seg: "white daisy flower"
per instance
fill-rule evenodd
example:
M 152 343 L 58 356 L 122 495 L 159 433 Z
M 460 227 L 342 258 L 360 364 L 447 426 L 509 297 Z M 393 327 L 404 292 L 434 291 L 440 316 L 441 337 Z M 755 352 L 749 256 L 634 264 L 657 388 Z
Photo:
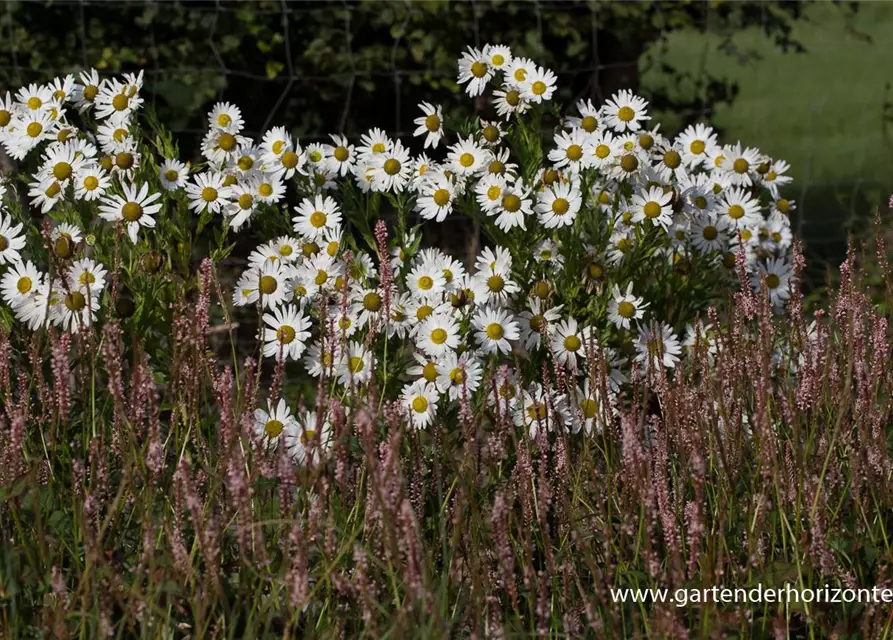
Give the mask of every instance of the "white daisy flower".
M 69 286 L 71 290 L 78 290 L 85 294 L 89 291 L 92 296 L 98 299 L 105 287 L 107 272 L 106 268 L 101 264 L 89 258 L 83 258 L 73 262 L 66 272 Z
M 430 146 L 436 149 L 444 134 L 442 110 L 439 105 L 435 106 L 427 102 L 423 102 L 418 105 L 424 115 L 414 120 L 414 124 L 418 125 L 413 134 L 415 137 L 425 135 L 424 148 L 426 149 Z
M 608 318 L 617 328 L 629 330 L 633 321 L 641 320 L 644 316 L 644 310 L 648 305 L 642 297 L 637 297 L 632 293 L 633 283 L 629 282 L 624 292 L 615 283 L 612 293 L 612 298 L 608 305 Z
M 406 285 L 413 297 L 422 300 L 430 300 L 439 298 L 445 289 L 446 283 L 445 277 L 441 269 L 438 268 L 436 264 L 429 262 L 425 262 L 415 266 L 406 277 Z
M 40 288 L 44 280 L 44 276 L 31 261 L 13 263 L 0 279 L 0 294 L 5 302 L 12 307 L 16 307 L 24 302 Z
M 533 214 L 533 205 L 531 197 L 531 189 L 525 186 L 523 180 L 519 179 L 511 183 L 506 183 L 502 191 L 501 199 L 497 207 L 487 211 L 488 216 L 496 216 L 496 226 L 506 232 L 515 227 L 526 229 L 526 217 Z
M 506 82 L 515 87 L 522 87 L 530 83 L 530 77 L 536 72 L 537 66 L 530 58 L 516 57 L 510 61 L 505 70 Z
M 565 168 L 573 174 L 578 174 L 588 163 L 590 155 L 585 153 L 585 149 L 588 145 L 587 135 L 581 130 L 574 130 L 570 131 L 560 131 L 554 138 L 556 148 L 549 152 L 548 157 L 557 169 Z
M 508 46 L 500 45 L 486 44 L 483 50 L 483 54 L 487 59 L 488 65 L 493 69 L 498 71 L 507 69 L 511 64 L 513 57 L 511 50 Z
M 648 102 L 628 90 L 621 90 L 611 97 L 602 108 L 602 118 L 607 125 L 619 133 L 630 131 L 635 132 L 640 130 L 643 121 L 652 119 L 646 113 Z
M 307 341 L 310 336 L 310 321 L 299 308 L 291 304 L 285 304 L 272 310 L 272 313 L 265 313 L 263 319 L 267 327 L 262 328 L 264 344 L 263 349 L 263 356 L 286 360 L 300 360 Z
M 637 353 L 635 361 L 650 368 L 660 366 L 671 369 L 679 362 L 682 348 L 678 338 L 673 332 L 672 328 L 669 324 L 656 322 L 651 324 L 644 324 L 640 327 L 638 339 L 635 346 Z
M 372 369 L 372 357 L 370 352 L 366 350 L 362 343 L 351 341 L 348 345 L 340 364 L 338 368 L 338 381 L 343 387 L 348 387 L 352 384 L 357 385 L 364 384 L 371 379 Z
M 286 429 L 285 443 L 289 454 L 295 464 L 312 467 L 321 463 L 332 444 L 331 423 L 322 413 L 307 410 L 303 412 L 293 424 Z
M 475 143 L 473 136 L 469 136 L 466 140 L 460 139 L 458 143 L 449 147 L 449 152 L 447 156 L 447 160 L 451 168 L 457 175 L 468 176 L 475 174 L 482 169 L 487 161 L 487 152 Z
M 22 232 L 23 226 L 21 223 L 15 224 L 10 213 L 4 217 L 2 208 L 0 208 L 0 265 L 5 264 L 11 264 L 21 260 L 20 251 L 25 247 L 25 237 Z
M 524 98 L 520 89 L 514 85 L 507 85 L 501 89 L 494 92 L 494 105 L 498 115 L 508 121 L 513 114 L 522 114 L 530 108 L 530 102 Z
M 441 357 L 436 366 L 437 371 L 436 386 L 441 393 L 447 393 L 450 400 L 460 400 L 465 393 L 470 398 L 480 385 L 482 374 L 482 366 L 479 359 L 467 352 L 459 355 L 450 350 Z
M 757 262 L 757 271 L 751 274 L 751 282 L 755 291 L 760 291 L 763 279 L 765 279 L 766 287 L 768 291 L 772 305 L 776 307 L 781 307 L 787 302 L 790 296 L 790 286 L 794 276 L 792 264 L 783 258 L 771 258 L 764 262 L 762 261 Z
M 327 338 L 315 341 L 308 348 L 303 360 L 304 366 L 311 377 L 318 378 L 322 377 L 331 378 L 338 370 L 341 361 L 342 351 L 340 343 L 335 338 Z
M 41 210 L 41 213 L 46 214 L 60 201 L 64 199 L 64 190 L 62 185 L 51 175 L 38 182 L 29 184 L 29 194 L 31 205 Z
M 567 124 L 576 129 L 580 129 L 586 134 L 590 136 L 598 132 L 599 122 L 599 110 L 595 107 L 590 99 L 584 100 L 582 99 L 577 102 L 576 106 L 579 116 L 570 116 L 566 118 Z
M 373 162 L 371 174 L 372 181 L 371 185 L 372 191 L 401 193 L 410 180 L 412 172 L 412 165 L 408 148 L 407 150 L 399 140 L 394 142 L 392 146 L 382 154 L 378 154 Z
M 74 186 L 74 197 L 79 200 L 86 201 L 94 201 L 104 196 L 111 185 L 111 179 L 107 172 L 99 165 L 93 163 L 84 165 L 78 169 L 74 176 L 73 182 Z
M 256 409 L 254 415 L 254 430 L 258 437 L 264 441 L 267 446 L 276 447 L 289 428 L 293 428 L 296 422 L 285 400 L 281 398 L 275 408 L 269 400 L 267 404 L 267 410 Z
M 753 184 L 756 168 L 760 164 L 761 158 L 759 150 L 754 148 L 743 148 L 739 142 L 735 145 L 726 147 L 722 153 L 725 157 L 720 167 L 727 171 L 734 185 L 747 187 Z
M 633 222 L 640 223 L 648 219 L 654 225 L 659 226 L 666 230 L 672 222 L 672 208 L 671 204 L 672 192 L 667 193 L 661 187 L 651 187 L 632 196 L 630 210 L 633 214 Z
M 200 214 L 206 211 L 213 214 L 219 214 L 228 203 L 231 195 L 231 188 L 226 186 L 226 176 L 221 173 L 211 171 L 193 175 L 193 182 L 189 182 L 185 185 L 186 193 L 190 201 L 188 206 L 195 214 Z
M 550 345 L 555 357 L 559 363 L 573 370 L 578 369 L 578 357 L 586 358 L 581 331 L 578 330 L 577 321 L 571 317 L 555 324 L 550 336 Z
M 394 143 L 381 128 L 373 128 L 368 132 L 361 136 L 360 143 L 356 150 L 360 161 L 368 161 L 387 152 L 392 148 Z
M 298 215 L 293 218 L 294 230 L 307 240 L 313 240 L 322 239 L 326 234 L 339 228 L 342 217 L 337 203 L 332 197 L 317 195 L 312 200 L 306 197 L 296 209 Z
M 445 314 L 432 314 L 423 321 L 416 333 L 415 342 L 418 347 L 427 354 L 435 358 L 459 347 L 460 338 L 458 325 L 453 318 Z
M 92 108 L 96 98 L 105 81 L 100 78 L 97 70 L 93 68 L 86 71 L 82 71 L 79 76 L 80 82 L 75 84 L 72 94 L 72 99 L 78 111 L 82 113 Z
M 709 163 L 709 156 L 717 146 L 717 137 L 712 128 L 702 123 L 692 124 L 677 136 L 677 142 L 681 149 L 684 163 L 692 169 L 703 167 L 707 168 Z
M 437 412 L 438 393 L 435 384 L 422 380 L 418 380 L 405 387 L 401 395 L 401 399 L 409 414 L 413 425 L 417 428 L 424 429 L 433 422 Z
M 494 68 L 490 66 L 488 56 L 480 50 L 469 46 L 467 51 L 463 53 L 458 62 L 458 84 L 468 84 L 465 90 L 471 98 L 481 95 L 495 72 Z
M 523 98 L 534 103 L 539 103 L 550 100 L 555 90 L 556 86 L 557 78 L 552 71 L 543 67 L 537 67 L 534 71 L 528 74 L 526 82 L 521 85 Z
M 422 218 L 442 222 L 451 213 L 456 193 L 453 183 L 441 173 L 423 182 L 419 190 L 419 196 L 415 205 L 415 209 Z
M 692 219 L 690 230 L 690 241 L 696 250 L 702 253 L 709 253 L 713 251 L 725 251 L 728 245 L 728 225 L 725 218 L 711 214 L 706 214 Z
M 557 183 L 539 193 L 536 208 L 539 220 L 546 229 L 560 228 L 573 224 L 582 204 L 582 196 L 576 182 L 565 184 Z
M 472 325 L 475 330 L 475 337 L 484 353 L 500 353 L 507 354 L 512 350 L 511 342 L 517 341 L 520 336 L 518 324 L 505 309 L 481 308 L 475 314 L 472 321 Z
M 155 228 L 156 222 L 153 216 L 160 211 L 162 206 L 159 193 L 149 193 L 149 185 L 145 183 L 141 186 L 137 184 L 127 185 L 122 185 L 123 196 L 116 195 L 106 196 L 100 201 L 99 207 L 100 217 L 109 221 L 122 221 L 132 242 L 136 243 L 140 227 Z
M 543 338 L 547 337 L 550 326 L 560 320 L 560 312 L 562 305 L 549 309 L 546 302 L 538 298 L 529 298 L 528 303 L 528 308 L 519 315 L 521 334 L 520 338 L 527 350 L 533 352 L 538 350 L 543 342 Z
M 90 328 L 95 320 L 100 305 L 98 297 L 89 290 L 82 292 L 76 288 L 67 293 L 61 290 L 52 290 L 49 295 L 49 320 L 55 325 L 61 327 L 64 331 L 74 334 Z
M 225 102 L 218 102 L 208 114 L 209 123 L 212 128 L 227 132 L 231 134 L 237 134 L 244 128 L 244 121 L 239 108 L 231 103 Z
M 762 217 L 758 200 L 752 198 L 746 189 L 733 187 L 724 190 L 717 206 L 717 210 L 732 231 L 736 231 L 741 229 L 754 227 L 762 222 Z
M 183 188 L 186 184 L 188 173 L 188 169 L 185 164 L 175 159 L 165 159 L 159 169 L 159 177 L 162 187 L 167 190 L 173 190 Z

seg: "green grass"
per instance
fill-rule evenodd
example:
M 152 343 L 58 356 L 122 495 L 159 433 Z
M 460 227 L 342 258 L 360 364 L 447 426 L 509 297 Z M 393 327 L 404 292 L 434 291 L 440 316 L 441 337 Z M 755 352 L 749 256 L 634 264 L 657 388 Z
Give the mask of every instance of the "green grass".
M 651 48 L 641 63 L 645 91 L 666 85 L 667 79 L 649 62 L 662 60 L 698 78 L 707 73 L 737 83 L 740 93 L 731 105 L 720 105 L 710 119 L 731 140 L 739 139 L 793 165 L 794 187 L 789 195 L 801 203 L 800 230 L 814 255 L 831 258 L 838 253 L 849 229 L 857 230 L 865 216 L 893 190 L 893 122 L 884 122 L 884 102 L 893 102 L 893 71 L 888 54 L 893 48 L 893 2 L 862 2 L 855 13 L 822 1 L 809 6 L 793 27 L 792 37 L 806 48 L 806 53 L 783 52 L 758 28 L 736 31 L 731 39 L 735 54 L 720 50 L 722 36 L 701 31 L 676 32 Z M 683 84 L 675 91 L 692 96 L 692 87 Z M 657 114 L 661 121 L 671 122 L 670 114 Z

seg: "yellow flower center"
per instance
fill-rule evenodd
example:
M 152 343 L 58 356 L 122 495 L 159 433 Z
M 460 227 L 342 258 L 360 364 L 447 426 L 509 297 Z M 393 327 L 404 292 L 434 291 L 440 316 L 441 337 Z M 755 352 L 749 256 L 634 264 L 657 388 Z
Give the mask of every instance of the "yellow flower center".
M 131 168 L 134 165 L 135 159 L 132 153 L 122 152 L 115 155 L 115 163 L 120 169 L 127 170 Z
M 610 154 L 610 147 L 605 144 L 598 144 L 595 149 L 595 154 L 598 158 L 603 159 L 607 158 Z
M 418 279 L 418 287 L 423 290 L 430 290 L 434 285 L 434 281 L 431 277 L 427 276 L 423 276 Z
M 423 320 L 430 316 L 433 312 L 433 308 L 428 305 L 421 305 L 416 312 L 416 316 L 418 320 Z
M 692 154 L 699 155 L 705 152 L 706 146 L 705 142 L 701 140 L 694 140 L 690 145 L 690 151 Z
M 498 185 L 494 185 L 489 187 L 487 191 L 487 196 L 489 200 L 494 201 L 499 198 L 501 193 L 501 189 Z
M 248 210 L 252 208 L 253 204 L 253 195 L 246 193 L 244 193 L 239 196 L 238 201 L 239 207 L 243 210 Z
M 718 229 L 713 226 L 707 226 L 703 228 L 702 234 L 703 238 L 709 241 L 715 240 L 718 236 Z
M 276 438 L 283 432 L 284 426 L 282 422 L 275 419 L 271 419 L 265 424 L 264 429 L 266 435 L 270 438 Z
M 440 129 L 441 123 L 440 119 L 436 114 L 431 114 L 425 118 L 424 122 L 426 129 L 430 132 L 436 132 Z
M 86 297 L 80 292 L 76 291 L 67 295 L 64 300 L 65 306 L 70 310 L 76 312 L 86 308 Z
M 346 147 L 342 146 L 337 146 L 334 150 L 333 154 L 335 159 L 340 162 L 346 162 L 349 158 L 349 151 Z
M 429 362 L 424 365 L 422 371 L 422 375 L 428 382 L 432 382 L 436 381 L 437 377 L 437 371 L 436 366 L 433 362 Z
M 780 212 L 784 213 L 788 213 L 790 209 L 790 203 L 787 199 L 782 199 L 776 202 L 776 206 Z
M 305 257 L 311 257 L 319 252 L 319 247 L 317 243 L 311 241 L 306 243 L 302 247 L 302 252 Z
M 509 194 L 503 198 L 502 206 L 507 212 L 514 213 L 520 210 L 522 204 L 521 199 L 517 196 L 513 194 Z
M 774 274 L 770 274 L 766 276 L 766 283 L 768 288 L 773 289 L 779 287 L 780 283 L 780 279 L 778 275 Z
M 32 122 L 26 127 L 26 132 L 29 137 L 35 138 L 41 135 L 43 128 L 41 124 L 37 122 Z
M 128 108 L 129 104 L 129 97 L 125 94 L 122 93 L 115 95 L 112 101 L 112 106 L 118 111 L 122 111 Z
M 467 152 L 462 154 L 459 159 L 459 162 L 463 167 L 468 168 L 474 164 L 475 160 L 473 154 Z
M 573 161 L 577 161 L 581 159 L 583 154 L 583 150 L 581 146 L 576 144 L 571 144 L 566 151 L 566 156 L 569 160 Z
M 63 235 L 58 238 L 53 245 L 54 251 L 58 257 L 65 259 L 71 256 L 73 249 L 73 244 L 70 237 L 66 235 Z
M 485 62 L 477 61 L 471 65 L 471 72 L 474 77 L 478 78 L 482 78 L 486 76 L 488 70 L 488 66 Z
M 127 202 L 122 208 L 122 216 L 126 221 L 131 222 L 137 221 L 143 215 L 143 208 L 139 203 L 133 202 Z
M 531 420 L 536 421 L 540 421 L 545 420 L 547 411 L 546 405 L 542 403 L 533 402 L 527 409 L 527 413 Z
M 643 210 L 645 216 L 651 219 L 657 218 L 661 213 L 662 209 L 659 203 L 653 201 L 649 201 L 644 205 Z
M 505 281 L 500 275 L 494 274 L 488 278 L 487 285 L 490 291 L 495 293 L 499 293 L 503 290 L 505 285 Z
M 681 164 L 682 160 L 681 156 L 676 150 L 670 150 L 665 153 L 663 160 L 664 164 L 671 169 L 677 169 Z
M 546 299 L 550 295 L 551 291 L 551 287 L 548 281 L 542 280 L 537 282 L 534 286 L 534 293 L 538 298 L 542 299 Z
M 72 166 L 67 162 L 58 162 L 54 167 L 53 172 L 54 177 L 58 180 L 62 181 L 66 180 L 71 176 L 72 172 Z
M 504 330 L 502 326 L 498 323 L 489 323 L 486 328 L 486 335 L 489 339 L 494 340 L 499 340 L 503 338 L 504 334 Z
M 271 148 L 274 154 L 279 155 L 282 151 L 285 146 L 285 141 L 281 140 L 278 140 L 273 143 Z
M 639 167 L 639 162 L 637 158 L 632 154 L 625 155 L 621 160 L 621 168 L 625 171 L 629 173 L 633 172 Z
M 229 133 L 222 133 L 218 140 L 218 145 L 220 149 L 227 152 L 233 150 L 236 146 L 236 137 Z
M 4 109 L 0 109 L 0 127 L 6 127 L 9 123 L 11 119 L 11 115 L 9 111 Z
M 296 334 L 295 329 L 290 326 L 284 325 L 277 329 L 276 336 L 279 342 L 283 344 L 289 344 L 295 340 Z
M 299 160 L 299 156 L 293 151 L 289 150 L 284 153 L 281 158 L 281 164 L 287 169 L 291 169 L 295 168 L 298 164 Z
M 745 213 L 745 211 L 743 207 L 737 204 L 734 204 L 729 207 L 728 212 L 729 217 L 737 220 L 743 217 Z
M 519 106 L 521 100 L 520 93 L 516 90 L 513 89 L 506 92 L 505 99 L 507 104 L 513 107 Z M 516 77 L 519 71 L 523 71 L 524 70 L 519 70 L 515 72 Z M 525 77 L 527 72 L 524 72 Z
M 209 203 L 216 201 L 218 197 L 218 191 L 214 188 L 209 186 L 202 189 L 201 198 L 205 201 Z
M 504 164 L 498 160 L 493 160 L 488 166 L 488 172 L 492 174 L 501 175 L 505 173 L 506 168 Z
M 230 125 L 232 121 L 231 117 L 225 113 L 220 113 L 217 118 L 217 125 L 220 127 L 226 127 Z
M 566 350 L 570 352 L 575 352 L 579 350 L 582 344 L 581 340 L 575 335 L 569 335 L 563 340 L 563 345 Z
M 597 412 L 597 404 L 595 400 L 590 398 L 585 398 L 581 403 L 581 411 L 585 419 L 590 419 L 594 418 Z
M 430 338 L 434 344 L 441 345 L 445 343 L 448 338 L 448 334 L 447 331 L 441 328 L 435 328 L 431 333 Z
M 633 120 L 635 116 L 635 111 L 631 107 L 627 106 L 622 106 L 618 111 L 617 116 L 621 121 L 625 122 L 629 122 Z
M 695 196 L 694 203 L 697 208 L 703 210 L 707 208 L 707 201 L 705 197 L 701 196 Z
M 265 295 L 269 295 L 273 293 L 277 290 L 278 286 L 277 280 L 272 276 L 268 275 L 264 275 L 260 278 L 259 287 L 260 291 Z
M 400 171 L 401 167 L 401 163 L 397 159 L 393 158 L 389 158 L 389 159 L 385 161 L 383 168 L 386 174 L 391 175 L 396 175 Z
M 433 199 L 435 204 L 440 207 L 444 206 L 448 204 L 450 200 L 450 192 L 446 189 L 441 188 L 437 189 L 433 195 Z
M 314 281 L 318 286 L 322 286 L 326 283 L 328 279 L 328 275 L 325 270 L 319 269 Z
M 385 152 L 386 151 L 386 147 L 384 143 L 380 142 L 374 144 L 371 149 L 374 154 L 380 154 Z
M 654 143 L 654 137 L 646 133 L 639 136 L 639 145 L 645 150 L 650 150 Z
M 531 90 L 534 95 L 542 96 L 547 90 L 547 85 L 542 81 L 535 81 L 531 86 Z
M 27 294 L 31 290 L 32 286 L 32 281 L 29 277 L 25 276 L 20 278 L 17 282 L 17 289 L 20 294 Z
M 374 292 L 370 292 L 365 295 L 363 299 L 363 305 L 366 310 L 370 311 L 375 312 L 379 310 L 381 306 L 381 298 L 378 294 Z
M 618 313 L 624 318 L 628 319 L 633 318 L 636 312 L 636 309 L 633 303 L 628 301 L 622 301 L 618 306 Z
M 750 166 L 748 161 L 743 158 L 739 158 L 734 161 L 733 165 L 733 169 L 736 173 L 740 174 L 744 174 L 748 171 Z
M 493 65 L 498 67 L 502 65 L 505 61 L 504 57 L 500 54 L 497 53 L 492 56 L 491 61 Z
M 27 104 L 28 108 L 32 110 L 36 110 L 40 108 L 43 104 L 42 100 L 38 97 L 34 96 L 27 100 Z
M 593 132 L 597 129 L 598 125 L 598 121 L 596 117 L 591 115 L 589 115 L 582 118 L 581 123 L 581 128 L 585 131 L 589 133 Z
M 53 198 L 59 195 L 61 191 L 61 187 L 58 182 L 55 182 L 47 188 L 45 192 L 45 195 L 50 198 Z
M 492 125 L 488 125 L 483 129 L 482 134 L 485 140 L 490 143 L 494 143 L 498 141 L 500 137 L 500 132 L 497 127 Z
M 358 356 L 353 356 L 349 358 L 349 365 L 351 372 L 356 373 L 363 371 L 364 367 L 364 359 Z
M 322 227 L 326 224 L 327 220 L 326 214 L 320 211 L 314 211 L 309 218 L 310 223 L 313 227 L 318 229 Z
M 552 204 L 552 211 L 557 215 L 562 216 L 569 211 L 569 201 L 564 198 L 556 198 Z
M 413 410 L 418 413 L 425 413 L 428 407 L 428 403 L 427 399 L 423 396 L 417 396 L 413 399 L 412 404 Z

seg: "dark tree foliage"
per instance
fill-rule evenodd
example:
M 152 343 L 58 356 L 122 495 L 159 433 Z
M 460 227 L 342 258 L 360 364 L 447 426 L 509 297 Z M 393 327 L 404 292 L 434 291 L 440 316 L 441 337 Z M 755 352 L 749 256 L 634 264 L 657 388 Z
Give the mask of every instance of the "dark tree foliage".
M 456 57 L 467 46 L 500 41 L 560 73 L 563 101 L 589 96 L 598 102 L 620 88 L 637 88 L 641 53 L 667 33 L 692 27 L 730 36 L 737 29 L 758 25 L 779 47 L 796 51 L 799 45 L 791 39 L 791 23 L 801 15 L 803 2 L 603 2 L 568 0 L 549 2 L 345 1 L 341 2 L 229 1 L 173 2 L 58 0 L 50 2 L 9 2 L 0 14 L 0 88 L 7 89 L 92 65 L 109 74 L 145 67 L 147 89 L 161 120 L 180 133 L 199 137 L 208 107 L 217 99 L 236 101 L 245 113 L 248 130 L 256 133 L 272 123 L 286 124 L 303 137 L 323 137 L 326 132 L 341 130 L 354 135 L 375 124 L 385 123 L 393 133 L 409 130 L 419 100 L 437 101 L 452 115 L 467 115 L 468 101 L 462 99 L 455 85 Z M 677 96 L 650 95 L 655 106 L 698 115 L 707 113 L 714 104 L 734 99 L 736 87 L 722 78 L 688 76 L 665 64 L 661 71 L 693 88 L 683 105 Z

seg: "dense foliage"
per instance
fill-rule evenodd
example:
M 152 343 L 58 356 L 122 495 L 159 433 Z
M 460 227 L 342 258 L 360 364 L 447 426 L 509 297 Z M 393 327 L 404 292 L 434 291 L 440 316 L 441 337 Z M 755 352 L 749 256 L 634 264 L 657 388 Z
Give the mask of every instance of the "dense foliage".
M 240 108 L 219 102 L 209 114 L 200 163 L 181 163 L 174 139 L 149 108 L 141 73 L 103 80 L 93 69 L 0 97 L 0 142 L 21 167 L 1 196 L 0 473 L 0 628 L 8 635 L 192 637 L 533 635 L 672 636 L 885 633 L 890 624 L 882 605 L 726 607 L 617 602 L 610 589 L 623 586 L 879 585 L 890 579 L 889 330 L 865 294 L 852 255 L 842 269 L 843 283 L 827 312 L 806 318 L 797 281 L 804 262 L 791 237 L 787 215 L 796 205 L 780 196 L 788 164 L 740 144 L 724 144 L 702 123 L 668 138 L 650 119 L 647 102 L 627 90 L 561 113 L 554 72 L 500 45 L 463 52 L 457 79 L 468 95 L 492 105 L 482 119 L 450 120 L 436 104 L 422 103 L 415 121 L 418 153 L 374 128 L 355 145 L 341 135 L 305 146 L 282 126 L 251 140 Z M 458 217 L 478 224 L 487 245 L 466 263 L 423 244 L 425 232 Z M 247 249 L 247 265 L 231 258 L 237 244 Z

